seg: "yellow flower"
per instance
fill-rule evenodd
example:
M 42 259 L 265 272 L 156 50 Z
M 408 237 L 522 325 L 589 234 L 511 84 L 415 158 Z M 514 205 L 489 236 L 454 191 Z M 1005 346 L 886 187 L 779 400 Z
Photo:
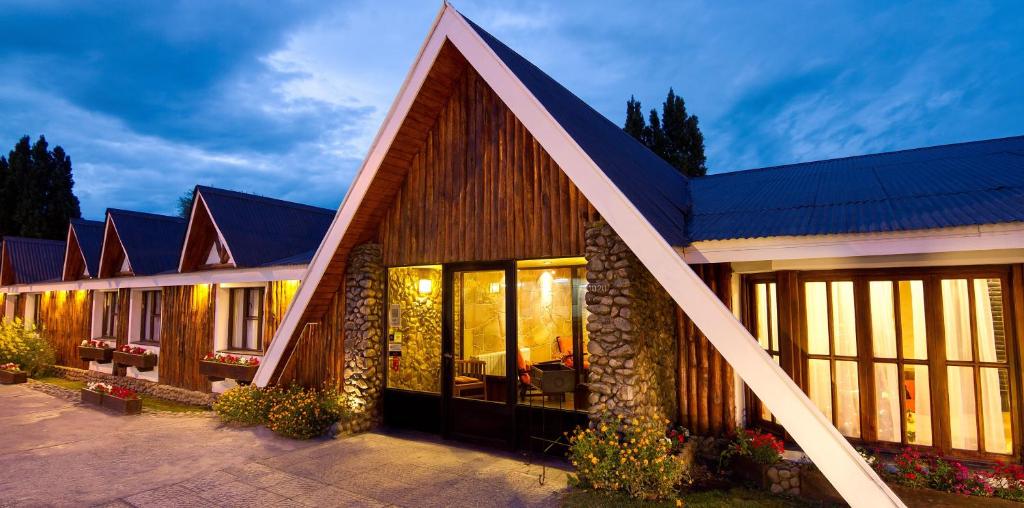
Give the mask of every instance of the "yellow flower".
M 592 464 L 596 464 L 598 463 L 598 459 L 595 457 L 591 456 L 591 460 Z

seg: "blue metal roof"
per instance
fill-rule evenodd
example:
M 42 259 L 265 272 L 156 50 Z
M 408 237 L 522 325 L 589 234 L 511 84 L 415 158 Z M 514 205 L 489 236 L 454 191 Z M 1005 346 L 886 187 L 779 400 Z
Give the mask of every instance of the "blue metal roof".
M 674 245 L 688 244 L 685 218 L 691 206 L 688 179 L 666 162 L 538 68 L 467 18 L 467 21 L 505 64 L 541 103 L 561 126 L 630 200 L 667 241 Z
M 176 271 L 187 224 L 187 220 L 177 217 L 108 208 L 107 212 L 115 227 L 135 275 L 151 275 Z
M 62 241 L 17 237 L 3 237 L 4 250 L 14 273 L 14 284 L 26 284 L 58 280 L 61 279 L 66 242 Z
M 308 264 L 327 231 L 335 215 L 333 210 L 239 192 L 197 185 L 196 190 L 206 204 L 230 251 L 237 267 L 247 267 L 300 264 Z
M 86 263 L 88 271 L 91 276 L 97 276 L 99 260 L 101 252 L 104 230 L 104 222 L 80 219 L 71 219 L 70 226 L 73 229 Z
M 795 164 L 711 175 L 691 180 L 694 205 L 688 228 L 691 241 L 781 236 L 884 232 L 1024 221 L 1024 136 L 1011 137 Z

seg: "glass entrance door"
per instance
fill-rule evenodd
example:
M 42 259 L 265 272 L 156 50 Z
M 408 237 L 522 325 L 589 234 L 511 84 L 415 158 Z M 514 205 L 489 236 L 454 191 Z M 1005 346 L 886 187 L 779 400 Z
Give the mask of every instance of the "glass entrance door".
M 506 352 L 514 350 L 515 336 L 515 309 L 513 269 L 509 263 L 494 264 L 446 266 L 445 281 L 446 292 L 444 323 L 444 355 L 445 363 L 443 375 L 445 411 L 445 433 L 455 437 L 509 444 L 513 438 L 514 422 L 514 387 L 510 382 L 509 372 L 515 372 L 515 358 L 510 358 Z

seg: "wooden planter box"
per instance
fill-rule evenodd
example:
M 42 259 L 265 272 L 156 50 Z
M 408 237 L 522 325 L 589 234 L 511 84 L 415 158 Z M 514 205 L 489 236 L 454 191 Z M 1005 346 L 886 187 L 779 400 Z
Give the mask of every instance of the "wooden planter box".
M 845 503 L 842 497 L 820 471 L 812 467 L 803 467 L 800 474 L 801 480 L 800 488 L 801 490 L 801 497 L 814 501 L 829 503 Z
M 88 404 L 98 406 L 102 406 L 103 393 L 90 390 L 82 387 L 81 391 L 81 403 Z
M 158 360 L 158 356 L 152 354 L 144 355 L 128 353 L 116 350 L 113 354 L 113 362 L 118 365 L 135 367 L 140 371 L 151 371 L 157 366 Z
M 243 385 L 251 383 L 258 369 L 258 366 L 248 366 L 201 360 L 199 363 L 199 370 L 201 375 L 207 376 L 210 381 L 221 381 L 225 379 L 231 379 Z
M 760 464 L 744 456 L 732 457 L 731 464 L 732 470 L 737 477 L 753 484 L 759 488 L 768 489 L 771 484 L 767 474 L 768 470 L 771 466 Z
M 140 398 L 126 399 L 115 397 L 109 394 L 103 394 L 102 401 L 102 406 L 110 409 L 119 414 L 129 415 L 136 414 L 140 414 L 142 409 L 142 402 Z
M 0 384 L 6 384 L 4 385 L 26 383 L 27 381 L 27 373 L 22 371 L 13 371 L 0 370 Z
M 113 357 L 114 349 L 112 348 L 101 348 L 85 346 L 78 346 L 79 359 L 87 361 L 95 361 L 98 363 L 103 364 L 110 363 Z

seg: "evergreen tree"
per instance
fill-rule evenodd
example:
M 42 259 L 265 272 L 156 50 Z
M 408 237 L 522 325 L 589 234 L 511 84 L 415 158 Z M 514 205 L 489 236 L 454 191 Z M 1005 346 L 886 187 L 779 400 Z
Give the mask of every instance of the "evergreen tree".
M 0 234 L 55 239 L 65 239 L 69 219 L 81 217 L 79 201 L 72 190 L 74 185 L 71 160 L 60 146 L 56 147 L 51 151 L 44 136 L 40 136 L 36 143 L 30 145 L 30 138 L 24 135 L 9 153 L 5 167 L 1 169 L 5 175 L 1 180 L 0 194 L 7 209 L 0 219 Z
M 195 187 L 180 196 L 177 200 L 177 210 L 180 217 L 188 220 L 190 217 L 191 210 L 195 195 Z
M 688 177 L 698 177 L 706 174 L 706 158 L 704 152 L 704 141 L 696 116 L 687 113 L 683 99 L 675 94 L 670 87 L 660 118 L 656 109 L 651 109 L 648 122 L 644 122 L 641 105 L 633 96 L 627 101 L 626 120 L 623 129 Z

